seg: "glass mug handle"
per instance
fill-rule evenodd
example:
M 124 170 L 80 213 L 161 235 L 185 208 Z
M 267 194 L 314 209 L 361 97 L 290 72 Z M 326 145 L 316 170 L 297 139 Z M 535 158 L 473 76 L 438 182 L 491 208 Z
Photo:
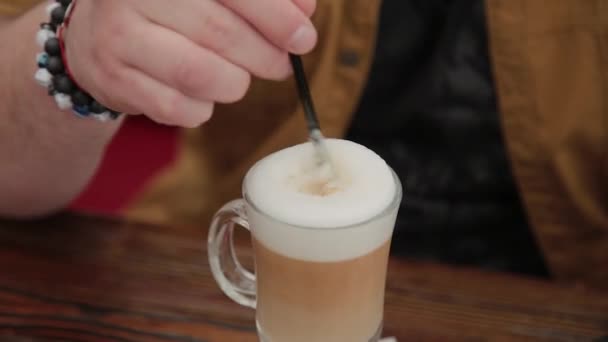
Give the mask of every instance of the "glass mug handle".
M 207 244 L 210 268 L 213 276 L 219 286 L 226 295 L 237 303 L 247 307 L 256 308 L 256 276 L 244 268 L 239 262 L 235 252 L 234 241 L 234 230 L 235 226 L 241 226 L 249 231 L 249 224 L 246 216 L 244 200 L 238 199 L 225 204 L 214 216 L 210 227 Z

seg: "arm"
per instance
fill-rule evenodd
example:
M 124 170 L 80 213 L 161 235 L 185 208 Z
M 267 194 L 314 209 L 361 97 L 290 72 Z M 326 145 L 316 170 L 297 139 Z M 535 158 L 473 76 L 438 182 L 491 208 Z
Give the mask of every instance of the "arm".
M 316 43 L 316 32 L 309 19 L 315 7 L 315 0 L 278 1 L 274 0 L 243 1 L 223 0 L 212 1 L 120 0 L 79 0 L 64 36 L 67 62 L 77 83 L 103 105 L 124 113 L 143 113 L 156 122 L 183 127 L 197 127 L 210 118 L 215 103 L 232 103 L 243 97 L 247 90 L 252 76 L 270 80 L 284 79 L 290 72 L 287 51 L 301 54 L 310 51 Z M 20 18 L 0 27 L 0 136 L 0 216 L 26 217 L 42 215 L 61 209 L 82 191 L 95 171 L 106 147 L 121 122 L 100 123 L 57 110 L 53 100 L 34 81 L 36 46 L 34 37 L 40 21 L 47 17 L 42 5 Z
M 101 123 L 94 120 L 81 119 L 71 113 L 59 111 L 52 98 L 34 81 L 33 76 L 36 68 L 35 56 L 40 50 L 34 38 L 42 18 L 46 17 L 43 7 L 39 6 L 23 16 L 10 22 L 0 20 L 0 45 L 3 51 L 0 55 L 0 166 L 0 216 L 24 217 L 47 214 L 63 207 L 80 193 L 94 173 L 104 152 L 105 147 L 119 126 L 121 122 Z

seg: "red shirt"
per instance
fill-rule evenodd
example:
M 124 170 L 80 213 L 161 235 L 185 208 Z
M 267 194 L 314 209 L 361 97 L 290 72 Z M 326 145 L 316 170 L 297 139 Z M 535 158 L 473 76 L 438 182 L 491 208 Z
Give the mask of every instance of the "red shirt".
M 72 203 L 71 208 L 77 211 L 83 211 L 106 215 L 115 215 L 132 201 L 151 179 L 175 160 L 177 153 L 179 128 L 156 124 L 142 115 L 141 115 L 128 117 L 109 145 L 98 171 L 85 191 Z

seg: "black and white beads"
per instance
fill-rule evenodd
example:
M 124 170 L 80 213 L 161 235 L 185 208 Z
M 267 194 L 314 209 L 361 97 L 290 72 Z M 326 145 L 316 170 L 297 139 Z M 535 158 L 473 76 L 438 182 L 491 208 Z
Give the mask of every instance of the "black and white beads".
M 36 35 L 36 42 L 44 50 L 36 55 L 37 70 L 34 77 L 36 82 L 47 89 L 49 95 L 53 97 L 58 107 L 62 110 L 71 110 L 77 115 L 83 117 L 92 117 L 101 121 L 115 119 L 121 114 L 107 108 L 96 101 L 87 93 L 78 87 L 71 78 L 63 61 L 61 43 L 58 31 L 71 10 L 72 0 L 57 0 L 46 7 L 50 19 L 49 23 L 42 23 Z

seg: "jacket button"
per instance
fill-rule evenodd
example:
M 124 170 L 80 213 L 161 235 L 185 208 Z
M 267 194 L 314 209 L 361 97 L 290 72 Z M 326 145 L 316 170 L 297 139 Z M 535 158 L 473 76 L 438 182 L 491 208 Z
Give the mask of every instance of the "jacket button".
M 340 64 L 345 65 L 343 66 L 353 67 L 358 65 L 360 61 L 360 57 L 358 53 L 356 51 L 348 49 L 343 49 L 339 54 L 339 60 Z

